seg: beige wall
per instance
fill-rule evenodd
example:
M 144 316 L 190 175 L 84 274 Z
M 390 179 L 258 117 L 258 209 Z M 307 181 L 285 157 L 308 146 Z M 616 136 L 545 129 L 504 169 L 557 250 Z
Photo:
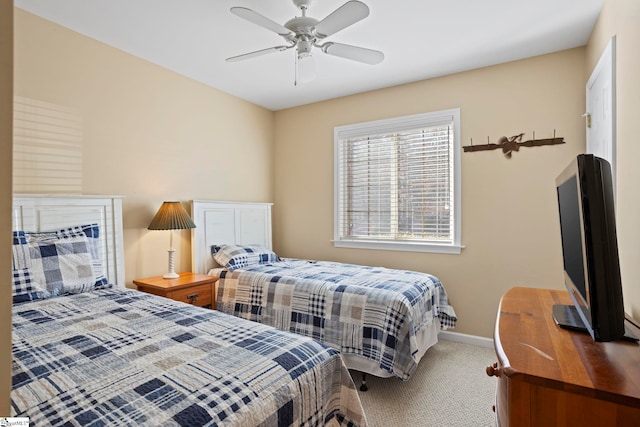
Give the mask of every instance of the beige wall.
M 11 275 L 11 206 L 12 184 L 12 128 L 13 67 L 13 0 L 0 0 L 0 233 L 3 237 L 0 241 L 0 282 L 9 283 Z M 9 286 L 1 286 L 0 292 L 0 416 L 8 416 L 10 407 L 11 367 L 11 294 Z
M 229 200 L 274 201 L 274 245 L 280 255 L 337 260 L 432 272 L 441 278 L 461 319 L 456 331 L 490 337 L 499 298 L 511 286 L 562 288 L 560 249 L 553 179 L 575 154 L 584 151 L 584 84 L 609 36 L 618 35 L 618 192 L 621 259 L 625 284 L 640 280 L 639 264 L 633 259 L 640 231 L 636 220 L 640 206 L 639 196 L 632 188 L 640 173 L 631 166 L 638 147 L 631 142 L 631 126 L 639 97 L 637 43 L 638 4 L 632 0 L 608 0 L 588 48 L 581 48 L 272 113 L 67 30 L 16 9 L 16 69 L 15 94 L 76 109 L 83 120 L 85 170 L 83 176 L 83 192 L 125 195 L 125 242 L 127 279 L 164 273 L 168 235 L 145 229 L 162 200 L 176 198 L 184 201 L 194 198 Z M 333 130 L 334 126 L 457 107 L 462 109 L 462 144 L 477 143 L 525 132 L 528 139 L 534 130 L 537 137 L 563 136 L 568 143 L 560 146 L 525 148 L 507 160 L 498 152 L 462 153 L 463 224 L 462 237 L 466 246 L 461 255 L 448 255 L 333 248 L 331 242 L 333 226 Z M 183 231 L 176 269 L 189 270 L 189 233 Z M 640 308 L 640 291 L 626 284 L 624 298 L 635 314 Z
M 459 317 L 457 332 L 491 337 L 499 299 L 512 286 L 563 288 L 560 243 L 554 180 L 557 175 L 585 146 L 584 122 L 580 116 L 585 104 L 584 75 L 585 48 L 578 48 L 562 52 L 286 110 L 276 112 L 274 244 L 281 255 L 379 265 L 430 272 L 442 280 Z M 525 132 L 528 139 L 534 130 L 537 138 L 552 137 L 554 130 L 567 141 L 565 145 L 524 148 L 507 160 L 500 151 L 462 153 L 462 241 L 466 247 L 460 255 L 449 255 L 333 248 L 331 241 L 333 234 L 333 130 L 334 126 L 458 107 L 461 109 L 461 127 L 462 145 L 486 143 L 488 136 L 493 143 L 501 136 L 510 136 Z
M 640 3 L 636 0 L 607 0 L 587 46 L 587 76 L 589 76 L 611 37 L 616 36 L 616 57 L 617 159 L 617 193 L 616 197 L 618 237 L 621 270 L 626 310 L 636 319 L 640 319 L 640 192 L 638 186 L 640 182 L 640 170 L 638 163 L 640 156 L 640 147 L 637 122 L 640 110 Z
M 16 8 L 15 35 L 16 57 L 15 95 L 53 104 L 76 111 L 82 121 L 83 157 L 82 192 L 86 194 L 108 194 L 125 196 L 123 203 L 125 238 L 125 275 L 129 286 L 133 279 L 161 274 L 167 271 L 168 232 L 145 230 L 163 200 L 211 199 L 241 201 L 272 201 L 273 116 L 272 112 L 209 87 L 44 20 Z M 174 232 L 174 243 L 177 249 L 176 271 L 190 271 L 190 232 Z

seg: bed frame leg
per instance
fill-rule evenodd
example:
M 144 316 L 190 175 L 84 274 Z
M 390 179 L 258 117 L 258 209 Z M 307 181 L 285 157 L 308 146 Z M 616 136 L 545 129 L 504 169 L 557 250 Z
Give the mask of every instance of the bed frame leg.
M 368 390 L 368 387 L 366 383 L 366 373 L 362 373 L 362 379 L 361 383 L 360 390 L 364 392 Z

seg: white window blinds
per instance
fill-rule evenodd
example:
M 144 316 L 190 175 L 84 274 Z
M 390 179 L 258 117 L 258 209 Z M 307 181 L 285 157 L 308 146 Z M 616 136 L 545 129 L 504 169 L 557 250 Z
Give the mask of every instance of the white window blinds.
M 458 206 L 456 145 L 459 114 L 448 111 L 336 128 L 336 242 L 346 242 L 366 244 L 403 243 L 413 246 L 428 244 L 443 246 L 459 245 Z

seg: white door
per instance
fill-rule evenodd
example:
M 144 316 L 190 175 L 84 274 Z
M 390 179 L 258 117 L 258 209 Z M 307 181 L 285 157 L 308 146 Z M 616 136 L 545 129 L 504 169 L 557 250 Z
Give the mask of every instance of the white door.
M 605 159 L 611 163 L 613 179 L 615 186 L 616 176 L 615 121 L 615 101 L 615 37 L 613 37 L 608 44 L 587 83 L 586 90 L 587 118 L 587 127 L 586 131 L 587 137 L 586 152 Z

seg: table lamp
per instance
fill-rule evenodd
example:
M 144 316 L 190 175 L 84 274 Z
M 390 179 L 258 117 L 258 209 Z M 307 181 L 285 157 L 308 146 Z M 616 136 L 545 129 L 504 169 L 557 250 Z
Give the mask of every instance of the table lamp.
M 170 201 L 171 202 L 164 201 L 148 227 L 149 230 L 170 230 L 170 247 L 168 251 L 169 257 L 168 266 L 169 272 L 163 275 L 163 278 L 168 279 L 178 278 L 179 276 L 174 269 L 174 255 L 175 251 L 173 247 L 173 230 L 192 229 L 197 227 L 180 202 Z

